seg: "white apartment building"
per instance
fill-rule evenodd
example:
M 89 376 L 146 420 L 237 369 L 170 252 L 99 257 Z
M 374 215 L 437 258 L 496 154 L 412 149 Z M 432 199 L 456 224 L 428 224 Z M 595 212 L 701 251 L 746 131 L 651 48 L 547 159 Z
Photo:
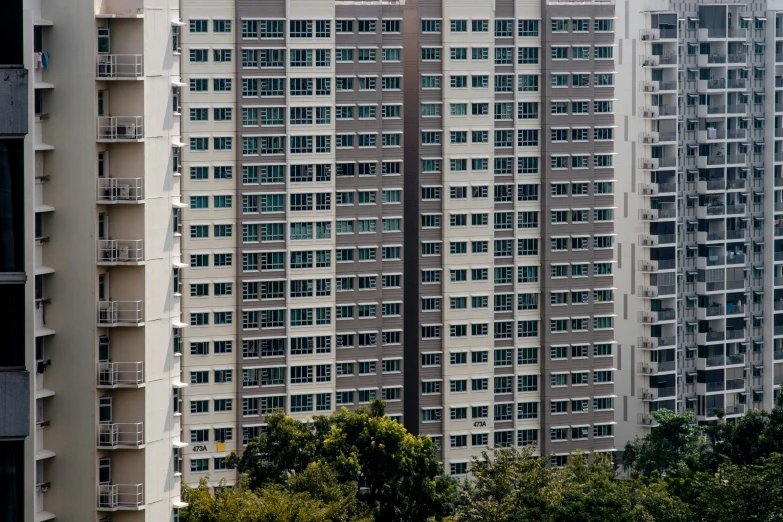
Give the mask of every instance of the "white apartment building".
M 783 1 L 745 2 L 660 1 L 618 2 L 618 133 L 625 143 L 618 148 L 617 164 L 626 175 L 618 179 L 618 194 L 623 194 L 618 231 L 618 320 L 617 335 L 620 376 L 616 390 L 623 403 L 617 408 L 618 446 L 655 424 L 651 413 L 661 408 L 693 412 L 697 422 L 715 421 L 720 408 L 730 421 L 752 408 L 771 409 L 783 383 L 782 308 L 783 288 L 779 288 L 783 243 L 779 240 L 780 178 L 783 165 L 783 105 L 779 102 L 783 85 Z
M 25 169 L 30 207 L 26 255 L 29 286 L 35 289 L 29 304 L 29 358 L 35 363 L 34 406 L 27 445 L 29 507 L 24 520 L 174 521 L 181 505 L 179 480 L 180 422 L 178 395 L 181 386 L 179 349 L 180 303 L 177 274 L 180 259 L 180 241 L 176 226 L 176 210 L 180 203 L 179 160 L 179 5 L 175 0 L 97 0 L 93 2 L 60 2 L 33 0 L 24 2 L 25 66 L 30 72 L 30 132 L 26 138 Z

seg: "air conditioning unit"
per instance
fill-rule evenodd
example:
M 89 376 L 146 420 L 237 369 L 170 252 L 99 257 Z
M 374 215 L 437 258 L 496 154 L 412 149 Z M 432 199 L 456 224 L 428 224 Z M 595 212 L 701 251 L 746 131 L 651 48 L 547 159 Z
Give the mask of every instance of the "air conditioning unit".
M 99 308 L 99 323 L 106 324 L 112 324 L 117 322 L 117 311 L 109 308 Z
M 642 417 L 642 421 L 641 424 L 646 425 L 651 425 L 652 423 L 652 418 L 648 417 L 644 416 L 646 417 Z
M 117 198 L 123 200 L 130 200 L 130 184 L 117 185 Z
M 644 117 L 648 117 L 650 118 L 655 117 L 655 111 L 651 109 L 644 111 Z
M 118 261 L 125 262 L 129 260 L 129 246 L 127 245 L 122 245 L 118 247 L 117 254 Z
M 136 127 L 135 123 L 125 123 L 118 125 L 116 130 L 117 136 L 130 139 L 136 138 Z

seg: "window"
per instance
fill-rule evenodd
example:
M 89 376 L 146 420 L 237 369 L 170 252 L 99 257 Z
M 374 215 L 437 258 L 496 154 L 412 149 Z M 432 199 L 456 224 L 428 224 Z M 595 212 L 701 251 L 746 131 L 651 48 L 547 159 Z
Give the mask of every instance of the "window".
M 539 20 L 517 20 L 518 30 L 518 36 L 523 37 L 539 37 Z
M 517 53 L 517 63 L 521 65 L 526 64 L 539 64 L 539 47 L 519 47 Z
M 400 20 L 382 20 L 382 33 L 400 33 Z

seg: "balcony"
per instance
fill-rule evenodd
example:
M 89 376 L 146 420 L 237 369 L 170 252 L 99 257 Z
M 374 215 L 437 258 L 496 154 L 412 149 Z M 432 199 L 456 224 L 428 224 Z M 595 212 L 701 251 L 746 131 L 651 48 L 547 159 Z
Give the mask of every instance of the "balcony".
M 673 81 L 640 81 L 639 88 L 640 92 L 649 93 L 657 93 L 663 91 L 677 91 L 677 81 L 675 80 Z
M 644 324 L 656 324 L 662 322 L 675 320 L 676 316 L 676 312 L 673 310 L 663 310 L 658 312 L 646 311 L 638 311 L 638 322 Z
M 743 114 L 747 112 L 747 105 L 745 104 L 729 104 L 727 107 L 727 113 L 730 114 Z
M 732 390 L 741 390 L 745 388 L 745 379 L 727 379 L 725 387 L 727 391 Z
M 677 65 L 678 62 L 676 54 L 672 53 L 673 54 L 661 55 L 642 55 L 639 57 L 639 61 L 642 67 L 657 67 L 663 65 Z
M 726 355 L 726 365 L 745 365 L 745 354 L 734 354 L 732 355 Z
M 102 510 L 109 510 L 113 511 L 122 510 L 140 510 L 144 508 L 143 484 L 100 484 L 97 489 L 98 497 L 97 509 Z
M 725 338 L 728 342 L 728 340 L 734 340 L 743 339 L 745 336 L 745 329 L 729 329 L 725 331 L 726 335 Z
M 725 386 L 724 382 L 720 381 L 716 381 L 718 382 L 709 382 L 705 383 L 705 388 L 707 393 L 713 392 L 724 391 L 725 387 Z
M 651 414 L 645 413 L 637 413 L 637 424 L 643 426 L 653 426 L 655 422 Z
M 725 331 L 711 331 L 709 332 L 699 332 L 697 335 L 697 340 L 698 344 L 703 344 L 709 342 L 714 342 L 723 341 L 725 338 Z
M 638 267 L 639 271 L 644 272 L 655 272 L 661 270 L 670 270 L 676 268 L 675 259 L 666 259 L 664 260 L 640 260 L 638 263 Z
M 725 364 L 725 360 L 723 355 L 718 356 L 706 357 L 706 367 L 710 368 L 711 367 L 723 366 Z
M 143 178 L 99 178 L 97 181 L 97 201 L 101 204 L 111 204 L 122 203 L 137 204 L 143 202 L 144 198 L 143 185 Z
M 736 139 L 741 140 L 745 140 L 747 137 L 747 129 L 729 129 L 727 132 L 727 139 L 732 140 Z
M 99 362 L 98 369 L 97 386 L 101 388 L 140 387 L 144 385 L 144 379 L 143 362 Z
M 671 244 L 675 243 L 675 234 L 667 234 L 665 235 L 660 235 L 656 236 L 650 235 L 638 235 L 638 244 L 641 246 L 652 247 L 656 247 L 660 245 Z
M 663 142 L 676 142 L 677 139 L 676 132 L 659 132 L 639 132 L 639 141 L 645 144 L 657 144 Z
M 676 219 L 676 207 L 673 205 L 664 205 L 660 208 L 656 209 L 638 209 L 638 216 L 639 220 L 648 221 L 667 219 Z
M 675 117 L 677 114 L 677 106 L 671 105 L 662 105 L 660 106 L 644 106 L 640 107 L 640 112 L 643 118 L 649 119 L 654 118 L 652 119 L 663 117 Z
M 651 375 L 658 372 L 658 368 L 657 367 L 657 363 L 653 362 L 640 362 L 637 369 L 638 373 L 647 375 Z
M 733 404 L 724 408 L 725 415 L 741 415 L 745 413 L 746 405 L 744 404 Z
M 783 350 L 777 350 L 773 352 L 773 359 L 777 361 L 779 360 L 783 360 Z
M 677 29 L 665 29 L 667 28 L 662 29 L 658 28 L 659 29 L 640 29 L 640 41 L 658 41 L 664 39 L 677 39 Z
M 743 78 L 738 79 L 729 79 L 727 82 L 727 89 L 746 89 L 747 85 L 747 80 Z M 729 60 L 731 63 L 732 57 L 738 56 L 738 55 L 729 55 Z M 745 58 L 746 58 L 746 55 L 739 55 Z M 746 60 L 742 60 L 743 62 Z
M 724 307 L 721 305 L 713 305 L 713 306 L 697 308 L 697 317 L 701 320 L 712 317 L 720 316 L 724 314 Z
M 98 423 L 98 432 L 97 447 L 104 449 L 140 449 L 144 447 L 143 428 L 143 423 Z
M 142 54 L 100 54 L 97 58 L 96 78 L 103 80 L 135 80 L 143 78 Z
M 676 167 L 677 160 L 676 157 L 666 157 L 662 158 L 639 158 L 639 168 L 645 170 L 654 170 L 662 168 L 671 168 Z
M 97 247 L 97 264 L 103 266 L 107 266 L 126 265 L 130 266 L 144 264 L 143 240 L 99 240 Z
M 669 194 L 674 194 L 676 191 L 676 183 L 648 183 L 638 185 L 638 195 L 644 195 L 651 196 Z
M 106 327 L 125 326 L 144 326 L 143 301 L 138 301 L 99 301 L 97 322 L 98 326 Z
M 747 180 L 743 179 L 732 179 L 727 182 L 726 189 L 729 190 L 746 190 Z
M 143 116 L 102 116 L 97 118 L 97 134 L 96 139 L 100 142 L 125 142 L 140 141 L 144 139 L 143 126 Z
M 676 336 L 669 336 L 667 337 L 639 337 L 637 340 L 639 345 L 641 349 L 655 349 L 667 347 L 672 347 L 676 345 Z

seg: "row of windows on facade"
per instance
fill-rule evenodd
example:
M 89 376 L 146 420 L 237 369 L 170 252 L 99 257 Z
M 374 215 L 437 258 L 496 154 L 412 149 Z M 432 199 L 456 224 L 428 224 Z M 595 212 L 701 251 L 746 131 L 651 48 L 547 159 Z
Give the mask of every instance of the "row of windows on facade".
M 570 185 L 572 198 L 588 195 L 589 182 L 551 182 L 551 196 L 556 197 L 567 197 Z M 460 185 L 450 185 L 449 190 L 449 199 L 459 200 L 468 198 L 468 193 L 473 197 L 485 199 L 483 185 L 470 186 Z M 520 202 L 532 202 L 539 201 L 540 183 L 521 183 L 516 185 L 516 199 Z M 514 184 L 498 184 L 493 185 L 493 196 L 495 202 L 512 202 L 514 198 Z M 441 201 L 443 186 L 423 186 L 421 190 L 421 201 Z M 594 196 L 613 196 L 613 181 L 596 181 L 592 183 Z M 526 175 L 538 169 L 538 157 L 519 157 L 518 162 L 518 170 L 523 170 Z M 498 160 L 513 160 L 513 158 L 495 158 L 496 173 L 498 169 L 505 171 L 514 161 L 505 161 L 501 164 Z
M 295 241 L 302 240 L 327 240 L 332 239 L 332 222 L 294 222 L 287 225 L 289 230 L 288 239 Z M 285 237 L 285 224 L 280 223 L 279 226 L 270 228 L 266 225 L 261 225 L 261 234 L 259 239 L 258 225 L 242 224 L 242 243 L 250 243 L 276 241 L 282 241 Z M 357 219 L 355 229 L 353 220 L 337 220 L 334 224 L 334 234 L 373 233 L 377 231 L 377 219 Z M 190 239 L 206 239 L 210 238 L 209 230 L 210 224 L 189 225 Z M 381 218 L 382 225 L 381 232 L 401 232 L 402 218 Z M 212 238 L 232 238 L 233 224 L 217 224 L 212 226 L 213 232 Z
M 333 371 L 333 364 L 321 364 L 317 365 L 242 369 L 242 388 L 249 388 L 261 386 L 277 386 L 289 384 L 320 383 L 332 383 Z M 378 371 L 378 360 L 353 362 L 339 362 L 334 365 L 334 376 L 339 377 L 358 375 L 376 375 Z M 402 358 L 382 359 L 380 366 L 382 374 L 400 373 Z M 190 370 L 190 385 L 205 385 L 210 384 L 210 370 Z M 214 370 L 214 384 L 225 384 L 233 382 L 233 370 Z M 286 373 L 290 374 L 286 381 Z
M 288 38 L 332 38 L 332 24 L 334 24 L 334 34 L 376 34 L 379 26 L 382 34 L 400 34 L 402 20 L 396 19 L 346 19 L 324 20 L 288 20 Z M 518 37 L 539 37 L 541 21 L 536 19 L 472 19 L 449 19 L 448 24 L 450 33 L 467 33 L 469 26 L 472 33 L 488 33 L 492 24 L 495 38 L 514 38 L 514 28 L 516 24 Z M 575 33 L 589 33 L 591 26 L 596 33 L 614 33 L 614 18 L 587 18 L 553 18 L 550 25 L 552 33 L 565 33 L 571 31 Z M 285 39 L 285 20 L 273 19 L 248 20 L 241 19 L 241 38 Z M 421 19 L 420 29 L 422 34 L 441 34 L 442 19 Z M 190 33 L 203 34 L 208 32 L 208 19 L 189 19 Z M 213 20 L 213 33 L 231 33 L 231 20 Z
M 241 66 L 245 69 L 296 67 L 322 67 L 329 68 L 336 63 L 377 63 L 379 54 L 382 62 L 401 63 L 402 47 L 368 47 L 339 47 L 334 49 L 334 62 L 332 58 L 332 49 L 241 49 Z M 454 62 L 467 61 L 469 54 L 472 61 L 481 62 L 489 62 L 492 53 L 494 66 L 514 65 L 514 47 L 487 47 L 473 46 L 469 48 L 451 46 L 449 50 L 449 59 Z M 594 46 L 587 45 L 581 46 L 562 46 L 552 45 L 550 50 L 552 60 L 590 60 L 614 60 L 614 45 Z M 517 64 L 539 64 L 539 54 L 537 47 L 518 47 Z M 442 47 L 421 47 L 419 56 L 423 62 L 439 62 L 442 58 Z M 212 63 L 232 63 L 233 49 L 218 49 L 212 48 Z M 209 63 L 209 48 L 192 48 L 189 52 L 191 63 Z
M 378 332 L 365 332 L 360 334 L 348 333 L 339 333 L 334 336 L 330 335 L 321 335 L 305 337 L 300 337 L 249 339 L 242 339 L 242 359 L 272 358 L 285 357 L 287 351 L 289 356 L 306 355 L 322 355 L 332 353 L 332 348 L 375 347 L 378 341 Z M 192 340 L 190 344 L 190 356 L 210 356 L 210 342 L 215 355 L 227 355 L 233 353 L 233 340 Z M 380 333 L 381 345 L 399 345 L 401 340 L 401 330 L 387 330 Z
M 590 413 L 590 405 L 592 401 L 594 412 L 610 411 L 614 409 L 613 397 L 601 397 L 590 400 L 586 398 L 558 400 L 551 400 L 551 413 L 555 415 L 568 414 L 570 404 L 572 414 Z M 464 406 L 450 408 L 450 420 L 467 420 L 468 408 L 470 409 L 470 419 L 475 420 L 489 419 L 489 405 L 483 405 L 466 407 Z M 516 420 L 532 420 L 539 419 L 539 404 L 536 400 L 531 402 L 521 402 L 516 404 Z M 502 421 L 513 420 L 513 403 L 501 403 L 493 405 L 495 421 Z M 456 383 L 457 393 L 466 391 L 459 388 L 464 381 L 452 381 L 452 389 Z M 423 409 L 431 413 L 440 409 Z M 513 393 L 509 390 L 495 393 Z M 426 389 L 423 385 L 429 383 L 422 383 L 422 390 Z M 423 394 L 433 393 L 422 391 Z M 481 381 L 481 379 L 474 379 L 473 381 Z M 504 379 L 495 377 L 495 380 Z
M 273 77 L 269 78 L 244 78 L 241 83 L 242 87 L 241 93 L 244 98 L 271 97 L 284 97 L 286 93 L 286 84 L 288 84 L 288 95 L 293 97 L 302 96 L 330 96 L 332 92 L 332 78 L 290 78 L 287 83 L 285 77 Z M 334 78 L 335 92 L 342 92 L 365 91 L 376 91 L 378 87 L 378 76 L 341 76 Z M 401 75 L 396 76 L 381 76 L 381 91 L 401 91 Z M 213 92 L 231 92 L 233 87 L 233 78 L 212 78 Z M 190 92 L 197 93 L 204 93 L 209 92 L 209 78 L 190 78 Z
M 449 329 L 449 338 L 480 337 L 486 337 L 490 335 L 490 323 L 473 323 L 471 324 L 450 324 Z M 569 321 L 571 332 L 589 332 L 590 317 L 550 319 L 550 333 L 564 333 L 569 331 Z M 513 325 L 507 321 L 498 321 L 493 324 L 493 334 L 495 339 L 504 339 L 511 338 L 511 329 Z M 609 330 L 613 329 L 613 316 L 593 316 L 592 321 L 594 331 Z M 534 330 L 528 321 L 521 321 L 522 325 L 517 328 L 524 328 L 518 331 L 518 337 L 528 337 L 537 336 L 537 325 Z M 422 339 L 440 338 L 440 327 L 430 326 L 422 326 Z
M 395 204 L 400 203 L 402 189 L 389 189 L 380 189 L 380 199 L 378 195 L 379 189 L 361 190 L 354 190 L 329 192 L 289 194 L 289 210 L 293 212 L 300 211 L 326 211 L 331 210 L 332 195 L 334 195 L 335 204 L 341 206 L 353 206 L 357 201 L 359 205 Z M 242 194 L 242 214 L 268 213 L 285 212 L 284 195 Z M 205 210 L 210 208 L 209 203 L 210 195 L 191 195 L 189 205 L 190 210 Z M 228 209 L 232 208 L 233 199 L 232 195 L 212 195 L 212 209 Z M 312 176 L 294 178 L 292 172 L 292 182 L 312 181 Z M 371 167 L 371 173 L 366 175 L 374 175 L 375 164 L 360 164 L 360 171 L 362 166 Z
M 538 238 L 521 238 L 516 240 L 517 245 L 516 256 L 538 256 L 540 252 Z M 514 257 L 514 239 L 495 239 L 493 247 L 493 254 L 495 258 Z M 439 256 L 443 254 L 442 241 L 422 241 L 421 246 L 421 256 Z M 457 255 L 468 253 L 468 241 L 452 241 L 449 246 L 449 253 Z M 450 271 L 452 281 L 467 281 L 467 269 L 459 268 Z M 607 275 L 612 273 L 611 267 L 607 267 L 605 263 L 595 262 L 594 267 L 594 275 Z M 474 241 L 471 245 L 471 252 L 475 254 L 482 254 L 488 246 L 482 241 Z M 572 265 L 576 267 L 571 273 L 575 276 L 586 276 L 588 271 L 586 267 L 588 263 Z M 560 268 L 554 269 L 552 274 L 556 273 L 558 277 L 566 277 L 568 271 L 564 271 Z M 552 251 L 563 251 L 559 243 L 552 243 L 556 248 Z M 552 263 L 553 268 L 565 265 L 559 265 Z M 558 238 L 566 241 L 568 238 Z
M 360 20 L 346 19 L 331 20 L 288 20 L 288 38 L 331 38 L 333 23 L 335 34 L 354 33 L 354 25 L 360 34 L 375 34 L 380 25 L 383 34 L 390 33 L 399 34 L 401 29 L 401 19 L 385 19 L 381 20 L 369 19 Z M 241 19 L 241 38 L 272 38 L 277 39 L 286 37 L 285 32 L 286 21 L 278 19 Z M 196 19 L 190 18 L 189 23 L 190 34 L 204 34 L 208 32 L 209 24 L 207 19 Z M 213 33 L 230 33 L 232 29 L 232 20 L 213 20 Z
M 283 396 L 250 397 L 242 399 L 242 415 L 248 417 L 271 413 L 276 410 L 285 410 L 285 402 L 289 402 L 288 413 L 323 412 L 332 412 L 332 393 L 318 393 L 316 394 L 294 394 Z M 233 411 L 234 399 L 190 399 L 190 413 L 194 415 L 210 413 L 210 401 L 213 406 L 212 413 L 227 413 Z M 378 388 L 334 392 L 335 405 L 345 405 L 354 403 L 354 394 L 358 395 L 358 403 L 368 403 L 378 397 Z M 388 401 L 400 400 L 401 391 L 400 387 L 381 388 L 381 397 Z
M 539 283 L 539 265 L 522 265 L 517 267 L 507 266 L 494 267 L 493 272 L 493 281 L 494 285 L 510 285 L 514 283 L 514 279 L 513 275 L 515 268 L 517 273 L 516 280 L 518 284 L 535 284 Z M 437 284 L 441 283 L 441 269 L 421 269 L 421 284 Z M 611 263 L 607 263 L 606 266 L 599 267 L 601 271 L 608 271 L 597 275 L 607 276 L 611 275 Z
M 332 123 L 332 107 L 291 107 L 287 112 L 285 107 L 243 107 L 242 112 L 242 126 L 247 127 L 270 127 L 286 125 L 286 112 L 289 113 L 288 125 L 328 125 Z M 382 104 L 379 112 L 377 104 L 370 105 L 342 105 L 334 107 L 335 117 L 338 121 L 359 119 L 360 120 L 377 120 L 378 113 L 382 119 L 401 119 L 401 104 Z M 209 107 L 190 107 L 189 112 L 191 122 L 204 122 L 209 121 Z M 232 121 L 232 108 L 212 108 L 212 121 L 219 122 Z
M 400 317 L 401 302 L 392 303 L 347 305 L 337 305 L 334 310 L 334 318 L 338 320 L 343 319 L 367 319 L 381 317 Z M 314 308 L 288 309 L 288 326 L 293 327 L 327 325 L 332 325 L 332 307 L 318 307 Z M 246 330 L 266 328 L 286 327 L 285 310 L 265 310 L 263 311 L 242 311 L 242 328 Z M 210 322 L 210 312 L 189 312 L 189 321 L 191 326 L 208 326 Z M 233 311 L 215 311 L 211 313 L 214 325 L 230 325 L 233 321 Z
M 285 143 L 287 138 L 289 146 L 287 152 L 291 154 L 328 154 L 332 152 L 332 137 L 334 137 L 334 149 L 390 147 L 400 148 L 402 144 L 402 132 L 381 133 L 379 141 L 377 133 L 370 133 L 305 136 L 269 136 L 257 137 L 243 136 L 241 153 L 245 156 L 272 155 L 286 155 Z M 210 150 L 210 137 L 191 137 L 189 143 L 191 152 L 205 152 Z M 212 138 L 212 151 L 232 151 L 233 145 L 233 137 L 229 136 Z
M 494 367 L 510 367 L 514 365 L 514 354 L 516 350 L 516 366 L 535 365 L 539 364 L 540 347 L 522 347 L 515 349 L 511 348 L 497 348 L 492 351 Z M 588 359 L 591 352 L 589 344 L 571 344 L 550 346 L 549 359 L 553 361 L 566 361 L 570 358 L 574 360 Z M 468 358 L 468 351 L 450 351 L 449 356 L 449 366 L 456 366 L 467 365 L 469 360 L 472 365 L 485 365 L 489 363 L 490 350 L 472 349 Z M 612 343 L 594 343 L 592 347 L 592 357 L 597 358 L 612 358 Z M 421 360 L 422 367 L 440 366 L 442 354 L 437 352 L 422 353 Z M 440 393 L 440 380 L 425 382 L 437 384 L 427 384 L 427 392 L 423 383 L 422 387 L 422 393 Z M 507 375 L 498 379 L 506 379 Z M 524 379 L 531 379 L 527 375 Z
M 333 285 L 331 277 L 322 279 L 304 279 L 260 281 L 242 281 L 242 297 L 243 301 L 282 299 L 286 297 L 286 286 L 289 287 L 288 297 L 327 297 L 331 295 Z M 337 292 L 358 290 L 393 289 L 401 288 L 401 274 L 383 274 L 379 277 L 382 284 L 378 285 L 379 276 L 375 275 L 345 276 L 337 276 L 334 280 L 334 286 Z M 191 298 L 204 298 L 210 296 L 210 283 L 204 282 L 193 282 L 189 284 Z M 214 282 L 212 286 L 212 296 L 225 296 L 232 295 L 233 282 Z M 395 315 L 391 309 L 383 315 Z
M 537 338 L 539 334 L 539 319 L 534 319 L 516 321 L 516 338 Z M 514 331 L 515 321 L 498 320 L 493 323 L 491 334 L 495 340 L 514 338 Z M 422 325 L 420 331 L 420 340 L 433 340 L 442 338 L 442 325 Z M 602 317 L 593 317 L 593 331 L 612 330 L 613 320 L 612 315 Z M 571 318 L 572 332 L 588 332 L 589 317 Z M 551 320 L 550 328 L 553 333 L 564 333 L 568 331 L 568 318 Z M 468 325 L 450 325 L 449 330 L 450 337 L 467 337 Z M 486 329 L 489 330 L 489 324 Z
M 553 88 L 566 88 L 570 86 L 575 88 L 588 87 L 592 84 L 595 87 L 614 87 L 614 73 L 577 73 L 573 74 L 563 73 L 552 73 L 551 82 Z M 285 95 L 285 78 L 273 77 L 271 78 L 246 78 L 242 80 L 242 97 L 281 97 Z M 335 92 L 368 91 L 376 91 L 378 83 L 376 75 L 363 75 L 358 77 L 348 76 L 339 76 L 335 78 Z M 517 92 L 533 93 L 539 91 L 539 74 L 520 74 L 515 76 Z M 496 74 L 493 79 L 495 92 L 514 92 L 514 75 Z M 305 78 L 295 80 L 309 80 L 309 84 L 298 81 L 294 82 L 289 81 L 289 94 L 293 96 L 313 95 L 312 79 Z M 209 93 L 209 78 L 190 78 L 189 83 L 190 93 Z M 232 92 L 233 78 L 213 78 L 213 92 Z M 422 75 L 422 89 L 440 89 L 442 75 Z M 381 76 L 381 86 L 384 91 L 400 90 L 399 76 Z M 327 95 L 331 90 L 331 78 L 321 78 L 322 82 L 316 82 L 315 95 Z M 480 88 L 488 88 L 488 75 L 474 75 L 476 80 L 471 79 L 470 84 Z M 454 75 L 453 88 L 466 87 L 468 83 L 466 75 Z M 440 114 L 439 110 L 434 115 L 434 106 L 440 104 L 423 104 L 422 116 L 436 116 Z M 457 116 L 463 114 L 451 114 Z
M 538 401 L 516 403 L 516 409 L 514 403 L 496 403 L 492 405 L 494 411 L 493 420 L 497 422 L 516 420 L 534 420 L 539 418 L 539 405 Z M 477 406 L 457 406 L 449 408 L 449 420 L 454 421 L 469 420 L 485 420 L 490 418 L 488 405 L 479 405 Z M 440 421 L 442 408 L 423 408 L 422 413 L 422 421 L 427 422 Z M 602 398 L 594 400 L 594 411 L 611 411 L 613 407 L 612 398 Z M 589 413 L 589 399 L 581 399 L 570 401 L 573 406 L 582 409 L 573 411 L 570 413 Z M 562 401 L 567 410 L 569 401 Z M 558 413 L 569 413 L 562 411 Z M 553 411 L 555 406 L 553 401 Z
M 242 185 L 271 184 L 286 184 L 286 170 L 288 173 L 288 183 L 331 182 L 333 169 L 336 177 L 377 176 L 379 162 L 341 162 L 334 164 L 302 164 L 242 165 Z M 399 176 L 402 172 L 402 160 L 382 160 L 380 164 L 380 173 L 384 176 Z M 212 167 L 214 180 L 233 180 L 233 165 L 216 165 Z M 210 167 L 206 165 L 190 166 L 189 173 L 190 179 L 196 181 L 208 180 Z
M 490 130 L 455 130 L 449 131 L 449 141 L 450 145 L 473 144 L 486 144 L 493 143 L 495 148 L 510 148 L 515 146 L 514 136 L 516 132 L 516 147 L 540 147 L 540 129 L 520 129 L 518 130 L 495 130 L 493 134 L 494 141 L 490 143 Z M 570 162 L 572 168 L 588 168 L 591 154 L 566 154 L 564 155 L 552 155 L 551 168 L 568 168 L 569 164 L 568 157 L 574 158 Z M 442 145 L 442 131 L 421 131 L 421 145 Z M 597 127 L 593 129 L 593 141 L 613 141 L 614 133 L 613 128 Z M 568 129 L 552 129 L 550 135 L 553 142 L 567 142 Z M 597 166 L 612 166 L 611 154 L 592 154 Z M 576 139 L 572 141 L 588 141 L 589 129 L 573 129 L 572 134 Z M 450 164 L 452 171 L 467 170 L 467 159 L 455 159 Z M 489 158 L 474 158 L 483 161 L 478 170 L 484 170 L 488 170 Z M 473 171 L 478 169 L 472 165 Z M 426 150 L 421 151 L 426 154 Z
M 285 270 L 286 266 L 285 259 L 286 251 L 276 251 L 272 252 L 248 252 L 242 253 L 242 267 L 244 272 L 270 271 Z M 289 269 L 332 268 L 332 250 L 307 250 L 290 252 Z M 358 261 L 362 262 L 379 260 L 377 253 L 378 247 L 352 247 L 348 248 L 338 248 L 334 250 L 335 261 L 341 263 Z M 199 253 L 190 255 L 190 268 L 206 268 L 210 266 L 210 256 L 214 257 L 212 267 L 231 267 L 233 263 L 233 253 Z M 381 251 L 381 261 L 401 260 L 401 246 L 382 246 Z
M 458 310 L 467 310 L 470 302 L 470 309 L 477 310 L 488 309 L 490 296 L 483 295 L 472 295 L 470 296 L 457 296 L 449 297 L 449 309 L 453 311 Z M 552 305 L 561 305 L 568 304 L 569 294 L 573 305 L 590 304 L 589 296 L 591 292 L 587 290 L 579 290 L 569 291 L 550 291 Z M 516 311 L 522 311 L 539 310 L 539 292 L 516 293 Z M 493 304 L 493 311 L 498 313 L 513 311 L 514 293 L 496 293 L 492 296 Z M 421 312 L 440 311 L 442 308 L 442 297 L 423 297 L 421 301 Z M 597 289 L 592 291 L 593 300 L 594 304 L 613 302 L 613 289 Z

